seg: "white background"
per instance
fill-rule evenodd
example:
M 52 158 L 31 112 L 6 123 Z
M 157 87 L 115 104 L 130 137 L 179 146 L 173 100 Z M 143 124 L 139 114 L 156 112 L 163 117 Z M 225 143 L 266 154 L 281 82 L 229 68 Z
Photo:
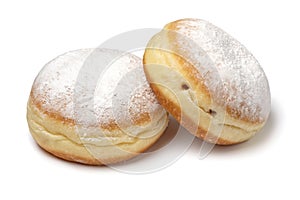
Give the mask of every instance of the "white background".
M 30 0 L 22 1 L 0 1 L 0 30 L 1 122 L 0 153 L 1 157 L 0 176 L 0 199 L 104 199 L 108 198 L 145 199 L 267 199 L 275 198 L 282 199 L 299 199 L 300 172 L 299 155 L 300 151 L 299 114 L 299 60 L 300 30 L 299 26 L 300 12 L 296 1 L 238 1 L 191 1 L 187 0 L 181 1 L 116 1 L 60 1 L 34 1 Z M 205 19 L 222 28 L 243 43 L 257 58 L 268 76 L 272 95 L 272 112 L 269 122 L 262 132 L 248 142 L 239 145 L 227 147 L 216 147 L 206 159 L 200 161 L 197 157 L 201 142 L 196 140 L 187 153 L 174 164 L 164 169 L 154 173 L 139 175 L 126 174 L 115 171 L 107 167 L 92 167 L 66 162 L 51 156 L 37 147 L 28 130 L 26 119 L 26 105 L 33 80 L 44 64 L 58 55 L 70 50 L 89 47 L 96 47 L 104 41 L 117 34 L 139 28 L 160 28 L 168 22 L 187 17 L 192 17 Z

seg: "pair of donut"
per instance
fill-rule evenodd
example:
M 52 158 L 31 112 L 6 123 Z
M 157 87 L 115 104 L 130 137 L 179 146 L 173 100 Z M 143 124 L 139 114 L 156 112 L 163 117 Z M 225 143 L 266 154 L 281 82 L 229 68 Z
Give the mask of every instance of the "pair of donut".
M 116 50 L 102 49 L 83 49 L 66 53 L 56 58 L 47 64 L 38 75 L 33 84 L 27 106 L 27 118 L 31 135 L 41 147 L 52 154 L 66 160 L 93 165 L 105 165 L 129 159 L 144 151 L 157 141 L 164 132 L 168 125 L 168 113 L 174 116 L 177 121 L 194 135 L 208 142 L 223 145 L 237 144 L 249 139 L 263 127 L 267 120 L 270 110 L 270 93 L 267 79 L 258 62 L 249 51 L 236 40 L 219 28 L 206 21 L 197 19 L 184 19 L 167 24 L 162 31 L 155 35 L 149 42 L 145 51 L 143 61 L 136 56 Z

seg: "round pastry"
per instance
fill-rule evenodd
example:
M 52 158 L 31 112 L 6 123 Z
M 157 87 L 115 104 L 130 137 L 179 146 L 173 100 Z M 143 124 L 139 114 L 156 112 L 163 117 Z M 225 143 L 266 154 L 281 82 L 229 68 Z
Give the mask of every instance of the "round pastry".
M 264 126 L 269 115 L 270 109 L 270 92 L 267 79 L 262 69 L 257 61 L 249 51 L 241 44 L 221 29 L 206 21 L 197 19 L 183 19 L 167 24 L 162 31 L 155 35 L 148 43 L 144 56 L 144 70 L 151 87 L 162 105 L 171 114 L 187 129 L 196 136 L 212 143 L 223 145 L 227 145 L 239 143 L 247 140 L 253 136 Z
M 119 162 L 130 158 L 144 151 L 160 138 L 168 123 L 168 117 L 166 112 L 156 99 L 144 75 L 141 59 L 133 55 L 114 50 L 102 49 L 83 49 L 66 53 L 49 62 L 38 75 L 33 84 L 27 107 L 27 118 L 31 134 L 36 141 L 42 148 L 58 157 L 71 161 L 93 165 L 99 165 Z

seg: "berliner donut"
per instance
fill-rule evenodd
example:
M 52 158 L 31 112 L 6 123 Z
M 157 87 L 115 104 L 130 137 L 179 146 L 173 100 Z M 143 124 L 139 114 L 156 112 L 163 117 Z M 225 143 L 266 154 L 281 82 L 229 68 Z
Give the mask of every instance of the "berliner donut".
M 247 140 L 253 136 L 263 127 L 267 120 L 270 110 L 270 92 L 267 79 L 257 60 L 253 56 L 242 44 L 221 29 L 206 21 L 198 19 L 183 19 L 167 24 L 162 31 L 155 35 L 149 42 L 144 54 L 144 70 L 151 87 L 162 105 L 171 114 L 187 129 L 196 136 L 203 139 L 208 142 L 223 145 L 227 145 L 239 143 Z
M 108 49 L 83 49 L 66 53 L 56 58 L 47 64 L 38 75 L 33 84 L 27 107 L 27 119 L 32 136 L 41 147 L 52 154 L 63 159 L 76 162 L 93 165 L 105 165 L 122 161 L 137 155 L 147 149 L 162 135 L 168 124 L 168 117 L 166 112 L 157 101 L 144 75 L 141 59 L 130 54 Z M 105 67 L 102 71 L 96 71 Z

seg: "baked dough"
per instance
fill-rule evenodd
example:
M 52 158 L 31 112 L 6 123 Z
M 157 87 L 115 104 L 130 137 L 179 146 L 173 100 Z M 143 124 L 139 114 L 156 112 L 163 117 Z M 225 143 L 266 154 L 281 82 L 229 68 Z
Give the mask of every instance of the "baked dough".
M 247 140 L 253 136 L 263 127 L 267 120 L 270 110 L 270 92 L 267 79 L 262 69 L 257 61 L 249 51 L 242 45 L 228 34 L 219 28 L 206 21 L 198 19 L 183 19 L 167 24 L 162 31 L 155 35 L 149 42 L 144 54 L 144 70 L 151 87 L 156 95 L 159 101 L 164 107 L 171 114 L 187 129 L 193 134 L 209 142 L 224 145 L 236 144 Z
M 132 158 L 150 147 L 164 132 L 168 124 L 168 115 L 156 99 L 146 80 L 143 70 L 141 59 L 133 55 L 114 50 L 104 49 L 82 49 L 63 54 L 47 64 L 39 74 L 33 84 L 27 107 L 27 118 L 29 127 L 33 137 L 42 148 L 58 157 L 71 161 L 93 165 L 111 164 Z

